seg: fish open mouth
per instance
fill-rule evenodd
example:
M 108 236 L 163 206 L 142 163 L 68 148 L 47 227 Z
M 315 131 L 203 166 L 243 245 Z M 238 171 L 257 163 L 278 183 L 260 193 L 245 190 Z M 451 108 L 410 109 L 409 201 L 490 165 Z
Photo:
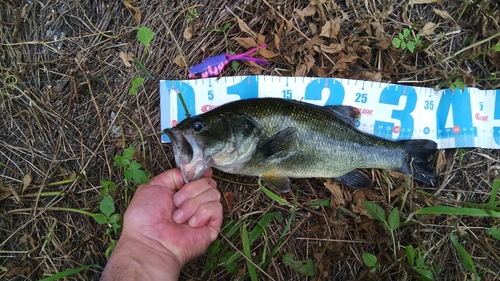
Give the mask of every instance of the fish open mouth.
M 192 135 L 186 135 L 182 133 L 183 132 L 175 127 L 173 128 L 163 130 L 168 135 L 171 140 L 177 167 L 181 169 L 184 182 L 184 184 L 198 179 L 211 167 L 211 159 L 205 159 L 203 155 L 203 142 L 194 136 Z

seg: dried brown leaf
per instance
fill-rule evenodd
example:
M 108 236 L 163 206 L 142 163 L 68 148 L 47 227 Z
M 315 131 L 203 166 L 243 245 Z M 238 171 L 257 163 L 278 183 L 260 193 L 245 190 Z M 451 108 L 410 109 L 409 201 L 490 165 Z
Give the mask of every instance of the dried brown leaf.
M 436 0 L 410 0 L 409 3 L 412 8 L 413 8 L 414 5 L 419 4 L 430 4 L 435 3 L 438 1 Z
M 306 65 L 302 63 L 298 65 L 296 69 L 295 74 L 294 76 L 301 77 L 301 76 L 305 76 L 307 69 Z
M 366 80 L 370 81 L 381 82 L 382 80 L 382 76 L 381 72 L 377 71 L 374 72 L 370 71 L 364 71 L 363 73 L 362 71 L 363 79 L 360 80 Z
M 250 37 L 237 37 L 233 39 L 237 41 L 240 46 L 246 49 L 250 49 L 259 46 L 259 43 L 254 39 Z
M 133 61 L 133 57 L 129 54 L 125 52 L 120 52 L 119 55 L 120 58 L 126 67 L 128 68 L 132 66 L 130 62 Z
M 183 36 L 186 40 L 187 41 L 189 41 L 192 37 L 193 36 L 192 33 L 192 28 L 193 27 L 189 26 L 184 29 Z
M 315 60 L 313 56 L 309 54 L 304 57 L 304 59 L 307 69 L 306 73 L 309 72 L 314 65 L 315 64 Z
M 184 61 L 180 55 L 178 55 L 174 58 L 173 62 L 177 65 L 182 68 L 186 67 L 186 65 Z
M 325 186 L 332 194 L 333 199 L 336 204 L 341 206 L 345 206 L 345 200 L 343 194 L 343 192 L 339 184 L 331 180 L 327 180 L 324 184 Z
M 134 19 L 135 19 L 137 23 L 140 23 L 142 17 L 140 8 L 136 7 L 135 7 L 131 4 L 136 1 L 124 0 L 122 0 L 123 4 L 129 9 L 132 10 Z
M 426 22 L 423 27 L 420 31 L 419 33 L 421 36 L 425 36 L 433 34 L 435 29 L 440 25 L 430 22 Z
M 257 38 L 257 34 L 251 30 L 249 26 L 238 17 L 236 17 L 237 21 L 241 31 L 245 33 L 246 33 L 254 38 Z
M 300 10 L 295 8 L 294 13 L 298 18 L 304 22 L 305 21 L 305 17 L 309 17 L 315 15 L 317 12 L 317 8 L 314 4 L 313 6 L 311 3 L 305 8 Z
M 311 32 L 313 35 L 317 35 L 317 31 L 318 32 L 316 24 L 312 23 L 309 23 L 308 26 L 311 31 Z
M 318 45 L 325 44 L 325 40 L 321 39 L 317 37 L 313 38 L 308 42 L 308 43 L 312 45 Z
M 323 27 L 321 29 L 321 33 L 319 36 L 330 38 L 337 38 L 338 33 L 340 29 L 340 19 L 334 19 L 336 20 L 331 20 L 327 21 Z
M 21 193 L 24 193 L 25 189 L 28 187 L 32 180 L 32 178 L 31 171 L 30 171 L 25 175 L 23 176 L 22 183 L 22 189 Z
M 265 44 L 265 36 L 261 34 L 258 34 L 257 37 L 257 42 L 260 46 L 261 45 Z
M 434 8 L 433 11 L 435 14 L 445 19 L 452 20 L 453 20 L 453 19 L 447 11 L 437 10 L 439 9 Z
M 236 40 L 239 45 L 246 49 L 254 48 L 258 46 L 258 44 L 253 38 L 247 37 L 238 37 L 233 39 Z
M 294 12 L 294 17 L 297 18 L 303 22 L 305 22 L 305 16 L 303 11 L 299 9 L 294 9 L 293 14 Z
M 376 44 L 376 46 L 382 50 L 385 50 L 391 46 L 392 46 L 392 41 L 390 40 L 383 40 L 385 41 L 381 41 Z
M 13 194 L 13 189 L 8 187 L 4 186 L 3 181 L 0 180 L 0 201 L 1 201 L 10 196 Z
M 228 211 L 232 211 L 234 207 L 234 203 L 235 195 L 233 192 L 228 191 L 223 193 L 223 197 L 222 201 L 223 209 Z
M 253 62 L 245 62 L 245 64 L 251 65 L 249 69 L 252 74 L 257 75 L 261 75 L 264 68 L 261 66 Z
M 261 48 L 263 49 L 259 49 L 259 54 L 263 57 L 267 59 L 270 59 L 278 56 L 279 55 L 269 50 L 266 49 L 268 48 Z
M 323 44 L 320 45 L 321 52 L 322 51 L 326 53 L 333 54 L 335 54 L 341 52 L 343 48 L 342 45 L 343 44 L 338 44 L 332 43 L 327 46 Z
M 276 49 L 278 49 L 279 50 L 281 45 L 281 41 L 280 37 L 276 34 L 274 34 L 274 41 Z

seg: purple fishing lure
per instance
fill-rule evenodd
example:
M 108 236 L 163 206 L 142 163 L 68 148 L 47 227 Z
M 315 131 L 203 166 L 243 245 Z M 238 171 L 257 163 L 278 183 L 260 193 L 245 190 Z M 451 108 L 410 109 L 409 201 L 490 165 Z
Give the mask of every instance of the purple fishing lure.
M 199 64 L 190 67 L 188 77 L 193 79 L 200 78 L 206 78 L 214 76 L 218 76 L 229 62 L 237 60 L 251 61 L 261 65 L 267 64 L 266 60 L 261 59 L 249 56 L 249 55 L 253 53 L 259 49 L 268 46 L 264 44 L 241 54 L 223 54 L 218 56 L 212 57 L 207 58 Z

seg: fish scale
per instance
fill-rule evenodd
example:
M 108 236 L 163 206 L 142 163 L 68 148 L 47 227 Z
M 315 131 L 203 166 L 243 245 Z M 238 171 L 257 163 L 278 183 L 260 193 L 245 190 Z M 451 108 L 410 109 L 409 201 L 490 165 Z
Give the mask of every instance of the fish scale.
M 293 101 L 259 99 L 252 102 L 241 102 L 239 107 L 234 107 L 236 111 L 244 112 L 262 126 L 263 137 L 260 144 L 280 131 L 289 127 L 293 127 L 297 130 L 296 139 L 290 149 L 295 150 L 296 154 L 281 161 L 266 162 L 256 156 L 240 172 L 248 175 L 259 176 L 269 171 L 286 174 L 290 177 L 338 177 L 356 168 L 367 168 L 398 169 L 403 165 L 404 157 L 406 153 L 403 144 L 386 140 L 370 135 L 361 132 L 351 126 L 348 126 L 328 109 L 323 107 L 309 105 L 305 108 L 303 103 Z

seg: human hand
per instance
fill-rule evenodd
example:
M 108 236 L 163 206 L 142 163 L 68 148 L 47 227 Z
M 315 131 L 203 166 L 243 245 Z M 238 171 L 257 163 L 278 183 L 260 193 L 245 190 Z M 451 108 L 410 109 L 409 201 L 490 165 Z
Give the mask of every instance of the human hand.
M 172 269 L 179 275 L 181 267 L 194 258 L 202 254 L 217 237 L 222 223 L 222 206 L 220 202 L 220 193 L 215 189 L 216 183 L 211 177 L 212 173 L 211 169 L 204 174 L 202 178 L 184 185 L 180 169 L 173 169 L 162 173 L 150 180 L 149 184 L 141 185 L 137 190 L 124 216 L 124 226 L 122 234 L 103 275 L 105 280 L 107 268 L 112 264 L 123 264 L 120 260 L 129 262 L 124 269 L 130 269 L 130 256 L 141 263 L 141 268 L 150 258 L 152 263 L 161 263 L 162 258 L 167 260 L 162 267 Z

